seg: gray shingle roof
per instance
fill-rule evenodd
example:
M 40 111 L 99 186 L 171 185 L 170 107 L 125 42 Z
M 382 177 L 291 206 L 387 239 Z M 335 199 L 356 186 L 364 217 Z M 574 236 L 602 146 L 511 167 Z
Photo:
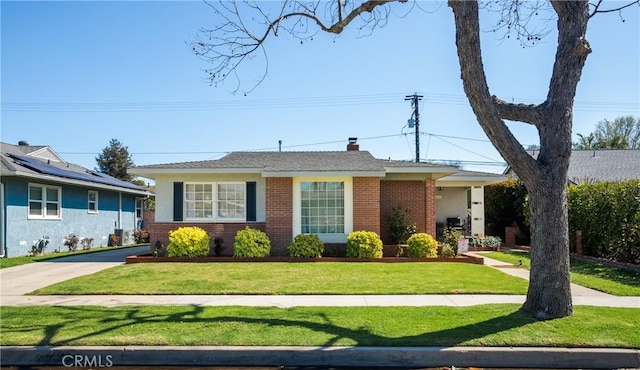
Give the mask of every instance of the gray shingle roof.
M 632 179 L 640 179 L 640 150 L 630 150 L 574 150 L 571 155 L 569 170 L 568 175 L 569 180 L 577 183 L 586 181 L 620 181 Z
M 136 167 L 132 172 L 136 174 L 136 169 L 149 170 L 181 170 L 214 169 L 254 169 L 261 172 L 360 172 L 383 171 L 388 167 L 407 167 L 429 169 L 442 168 L 443 166 L 421 163 L 383 160 L 374 158 L 368 151 L 342 151 L 330 152 L 233 152 L 217 160 L 148 165 Z
M 627 180 L 640 179 L 640 150 L 634 149 L 602 149 L 598 150 L 573 150 L 571 154 L 568 173 L 568 180 L 575 183 L 607 181 L 614 182 Z M 535 158 L 539 155 L 539 151 L 529 151 L 529 154 Z M 504 173 L 512 173 L 512 169 L 508 166 Z

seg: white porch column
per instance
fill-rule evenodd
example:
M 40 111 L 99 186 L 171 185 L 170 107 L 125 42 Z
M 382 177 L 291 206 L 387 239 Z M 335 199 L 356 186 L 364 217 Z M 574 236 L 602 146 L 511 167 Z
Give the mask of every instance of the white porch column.
M 475 186 L 475 185 L 471 187 L 471 234 L 474 236 L 479 236 L 481 237 L 485 235 L 485 224 L 484 201 L 484 186 Z

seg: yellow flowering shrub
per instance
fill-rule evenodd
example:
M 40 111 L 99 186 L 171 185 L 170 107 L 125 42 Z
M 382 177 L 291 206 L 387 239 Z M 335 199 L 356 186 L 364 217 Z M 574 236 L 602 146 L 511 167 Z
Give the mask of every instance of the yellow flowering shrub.
M 167 247 L 167 252 L 169 257 L 193 257 L 208 256 L 210 245 L 210 237 L 204 230 L 198 227 L 181 227 L 176 230 L 169 231 L 169 244 Z

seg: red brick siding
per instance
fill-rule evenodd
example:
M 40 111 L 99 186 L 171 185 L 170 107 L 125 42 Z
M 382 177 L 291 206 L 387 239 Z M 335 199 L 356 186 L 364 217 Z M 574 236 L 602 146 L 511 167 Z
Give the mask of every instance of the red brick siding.
M 272 249 L 271 255 L 282 256 L 287 255 L 287 248 L 293 238 L 292 234 L 293 222 L 293 178 L 266 178 L 266 232 L 270 238 Z
M 151 223 L 155 222 L 155 211 L 148 210 L 144 210 L 143 213 L 143 228 L 147 229 L 147 225 L 151 224 Z
M 163 222 L 159 223 L 153 222 L 149 222 L 146 227 L 150 234 L 150 248 L 153 249 L 157 241 L 166 246 L 169 244 L 169 231 L 178 229 L 180 227 L 192 226 L 201 228 L 207 232 L 211 238 L 211 245 L 213 248 L 213 239 L 216 237 L 221 237 L 224 239 L 222 255 L 228 256 L 233 254 L 233 247 L 236 231 L 243 229 L 247 226 L 264 231 L 265 231 L 265 223 L 208 223 L 186 222 Z
M 387 219 L 392 213 L 392 208 L 399 206 L 410 210 L 409 219 L 416 224 L 418 232 L 425 232 L 435 236 L 436 232 L 435 189 L 435 180 L 427 180 L 425 181 L 382 181 L 380 188 L 380 215 L 381 233 L 382 239 L 385 244 L 393 244 L 388 231 L 389 226 Z
M 374 177 L 353 177 L 353 225 L 354 231 L 362 230 L 373 231 L 380 234 L 380 178 Z
M 425 232 L 435 237 L 436 235 L 436 198 L 435 200 L 436 191 L 435 180 L 426 180 L 424 184 L 425 188 L 426 205 L 425 214 Z

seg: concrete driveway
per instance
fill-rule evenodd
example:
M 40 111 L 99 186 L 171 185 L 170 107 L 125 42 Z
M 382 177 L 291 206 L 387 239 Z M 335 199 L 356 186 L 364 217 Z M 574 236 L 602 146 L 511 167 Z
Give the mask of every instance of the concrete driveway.
M 1 295 L 0 304 L 4 303 L 4 297 L 23 295 L 37 289 L 73 278 L 94 273 L 112 267 L 123 264 L 127 256 L 143 254 L 149 251 L 149 246 L 115 249 L 54 259 L 49 261 L 38 262 L 14 267 L 0 269 Z

